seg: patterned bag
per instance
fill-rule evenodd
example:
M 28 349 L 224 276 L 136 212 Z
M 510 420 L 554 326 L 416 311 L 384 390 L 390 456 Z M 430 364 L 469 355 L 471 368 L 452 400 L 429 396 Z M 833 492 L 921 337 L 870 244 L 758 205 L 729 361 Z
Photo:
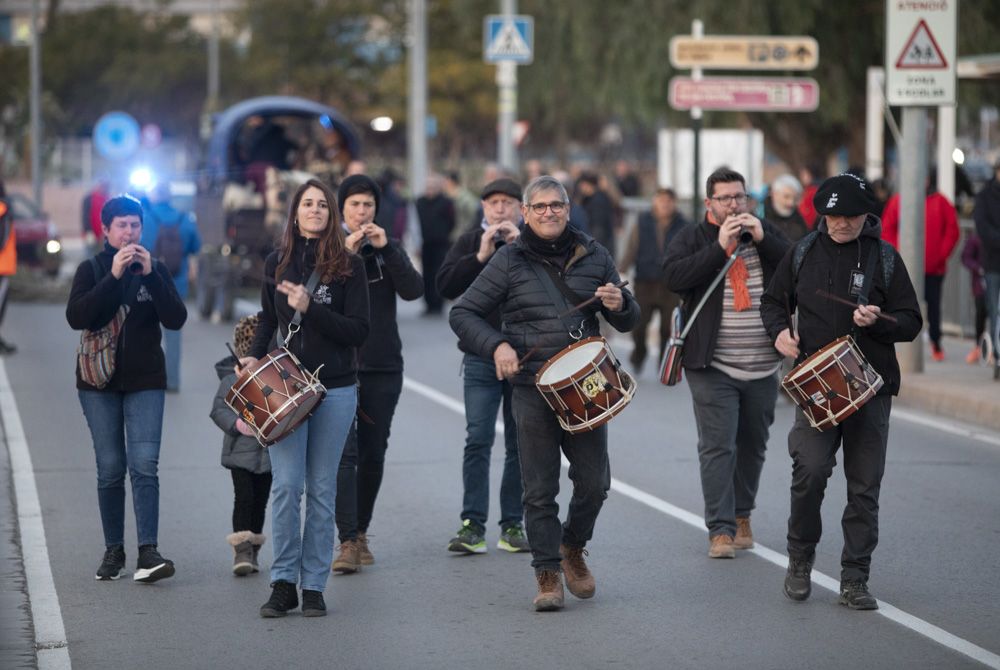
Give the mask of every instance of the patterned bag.
M 109 383 L 115 372 L 118 342 L 122 327 L 129 310 L 128 305 L 122 305 L 108 324 L 96 331 L 84 330 L 81 335 L 80 344 L 78 350 L 78 364 L 82 381 L 98 389 L 103 388 Z

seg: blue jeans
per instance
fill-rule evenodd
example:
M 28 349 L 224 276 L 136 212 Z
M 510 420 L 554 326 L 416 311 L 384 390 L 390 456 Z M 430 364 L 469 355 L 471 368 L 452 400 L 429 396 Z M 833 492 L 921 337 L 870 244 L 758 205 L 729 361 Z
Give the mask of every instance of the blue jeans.
M 495 437 L 495 426 L 497 413 L 502 401 L 504 422 L 505 457 L 500 490 L 500 527 L 523 522 L 523 489 L 517 443 L 517 432 L 512 410 L 510 382 L 497 380 L 495 366 L 492 361 L 467 353 L 463 360 L 464 397 L 467 426 L 467 435 L 463 459 L 463 509 L 461 518 L 470 520 L 481 531 L 485 530 L 488 515 L 490 454 Z
M 158 544 L 158 511 L 159 503 L 158 468 L 164 401 L 164 393 L 161 389 L 128 393 L 79 390 L 78 396 L 91 433 L 96 459 L 98 500 L 106 546 L 124 545 L 125 488 L 124 481 L 127 469 L 131 482 L 133 505 L 137 529 L 138 545 Z
M 775 375 L 751 381 L 735 379 L 712 367 L 698 370 L 685 369 L 692 396 L 698 433 L 698 447 L 701 478 L 705 508 L 705 522 L 711 536 L 724 534 L 735 537 L 736 517 L 749 517 L 754 506 L 769 434 L 769 428 L 773 421 L 778 384 Z
M 355 415 L 357 400 L 356 386 L 331 388 L 314 414 L 291 434 L 269 448 L 272 473 L 271 499 L 273 552 L 274 556 L 270 572 L 271 582 L 282 581 L 301 585 L 301 589 L 323 591 L 330 571 L 334 544 L 334 515 L 338 466 L 347 436 Z M 301 523 L 300 505 L 303 492 L 307 495 L 304 530 Z
M 163 328 L 163 347 L 165 354 L 166 380 L 167 389 L 173 391 L 178 391 L 180 382 L 181 343 L 181 331 Z

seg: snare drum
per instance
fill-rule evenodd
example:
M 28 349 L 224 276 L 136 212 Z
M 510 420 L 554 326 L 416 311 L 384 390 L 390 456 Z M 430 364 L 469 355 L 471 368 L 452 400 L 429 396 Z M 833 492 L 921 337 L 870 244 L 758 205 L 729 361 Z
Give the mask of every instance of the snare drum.
M 536 386 L 543 397 L 556 414 L 562 428 L 571 433 L 590 431 L 602 425 L 623 410 L 632 399 L 635 389 L 635 381 L 622 367 L 603 337 L 591 337 L 570 345 L 551 358 L 538 372 L 535 379 Z
M 259 443 L 265 447 L 269 446 L 289 435 L 312 414 L 326 395 L 326 389 L 313 373 L 306 372 L 297 357 L 285 348 L 278 348 L 258 361 L 245 367 L 225 397 L 225 402 L 254 431 Z
M 871 399 L 883 385 L 882 378 L 866 359 L 851 336 L 847 335 L 837 339 L 813 354 L 789 372 L 782 380 L 781 385 L 791 398 L 802 410 L 812 426 L 821 431 L 841 423 Z

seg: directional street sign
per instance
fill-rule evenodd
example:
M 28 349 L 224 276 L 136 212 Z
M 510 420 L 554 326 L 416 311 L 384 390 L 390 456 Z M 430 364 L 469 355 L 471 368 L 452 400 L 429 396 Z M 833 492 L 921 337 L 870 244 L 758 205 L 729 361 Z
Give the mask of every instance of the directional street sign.
M 488 63 L 495 63 L 507 61 L 523 65 L 532 63 L 533 57 L 533 17 L 525 15 L 487 15 L 484 21 L 484 60 Z
M 669 101 L 672 108 L 682 110 L 699 107 L 705 110 L 791 112 L 812 112 L 819 106 L 819 84 L 810 78 L 756 77 L 707 77 L 697 81 L 688 77 L 678 76 L 671 79 L 669 89 Z
M 819 47 L 815 38 L 804 36 L 709 36 L 698 38 L 687 35 L 678 35 L 670 39 L 670 62 L 676 69 L 687 69 L 692 68 L 742 70 L 812 70 L 818 65 Z
M 955 104 L 957 2 L 902 0 L 887 0 L 886 63 L 886 97 L 890 105 L 937 106 Z

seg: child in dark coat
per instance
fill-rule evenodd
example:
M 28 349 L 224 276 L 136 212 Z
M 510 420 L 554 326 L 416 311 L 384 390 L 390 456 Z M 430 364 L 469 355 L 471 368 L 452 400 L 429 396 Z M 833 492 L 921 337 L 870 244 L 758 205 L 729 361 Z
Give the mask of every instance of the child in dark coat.
M 235 372 L 236 358 L 229 356 L 215 364 L 220 381 L 211 412 L 210 417 L 224 433 L 221 464 L 231 472 L 234 490 L 234 505 L 232 515 L 232 533 L 225 537 L 235 553 L 232 571 L 237 577 L 259 571 L 258 554 L 267 537 L 262 533 L 272 478 L 268 453 L 249 432 L 246 426 L 238 426 L 242 421 L 224 400 L 237 377 Z M 234 331 L 234 347 L 238 357 L 246 356 L 253 340 L 258 317 L 254 315 L 239 319 Z

